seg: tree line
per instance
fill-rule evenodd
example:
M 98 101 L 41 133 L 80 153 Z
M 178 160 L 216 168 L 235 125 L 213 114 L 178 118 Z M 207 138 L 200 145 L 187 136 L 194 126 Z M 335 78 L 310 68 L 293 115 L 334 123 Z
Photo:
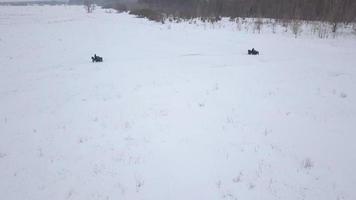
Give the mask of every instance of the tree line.
M 138 3 L 146 6 L 150 9 L 165 13 L 165 14 L 183 18 L 194 18 L 198 17 L 207 18 L 212 18 L 229 17 L 233 18 L 240 17 L 267 18 L 293 20 L 291 19 L 306 20 L 313 20 L 330 22 L 335 23 L 347 23 L 356 21 L 356 0 L 138 0 Z

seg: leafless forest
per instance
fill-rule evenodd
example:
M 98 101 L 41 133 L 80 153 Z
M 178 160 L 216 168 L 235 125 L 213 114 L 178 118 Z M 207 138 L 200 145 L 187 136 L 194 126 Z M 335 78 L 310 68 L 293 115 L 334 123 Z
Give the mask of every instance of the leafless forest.
M 175 16 L 184 17 L 253 17 L 257 18 L 260 17 L 264 18 L 285 19 L 315 20 L 319 21 L 338 22 L 348 23 L 356 20 L 356 0 L 139 0 L 139 2 L 148 6 L 152 9 L 156 9 Z

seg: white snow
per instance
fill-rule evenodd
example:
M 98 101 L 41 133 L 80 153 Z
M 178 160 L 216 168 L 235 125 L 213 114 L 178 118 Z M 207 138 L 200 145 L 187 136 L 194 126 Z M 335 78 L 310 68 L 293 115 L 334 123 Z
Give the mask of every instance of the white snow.
M 281 34 L 252 34 L 226 27 L 199 26 L 185 23 L 159 24 L 125 14 L 108 13 L 99 9 L 88 15 L 81 6 L 45 6 L 15 7 L 1 6 L 0 11 L 0 195 L 3 200 L 54 200 L 73 199 L 78 200 L 105 199 L 180 200 L 253 199 L 274 200 L 278 199 L 301 200 L 356 200 L 356 145 L 356 56 L 356 41 L 354 37 L 341 37 L 334 39 L 322 39 Z M 103 63 L 91 63 L 90 57 L 95 53 L 105 59 Z M 260 56 L 247 56 L 247 50 L 253 47 L 260 51 Z

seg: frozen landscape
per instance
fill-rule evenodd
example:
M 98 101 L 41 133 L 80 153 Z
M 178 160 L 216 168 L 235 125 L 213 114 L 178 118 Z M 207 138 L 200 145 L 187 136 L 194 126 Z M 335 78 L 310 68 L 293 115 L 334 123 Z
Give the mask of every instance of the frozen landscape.
M 278 200 L 356 200 L 356 41 L 355 36 L 322 39 L 306 35 L 296 38 L 292 34 L 272 33 L 255 34 L 237 30 L 228 23 L 219 25 L 179 23 L 160 24 L 123 13 L 119 14 L 98 9 L 88 15 L 81 6 L 0 6 L 0 199 L 7 200 L 174 200 Z M 95 53 L 104 57 L 104 63 L 92 63 L 90 57 Z M 248 56 L 246 50 L 253 47 L 260 51 L 260 56 Z

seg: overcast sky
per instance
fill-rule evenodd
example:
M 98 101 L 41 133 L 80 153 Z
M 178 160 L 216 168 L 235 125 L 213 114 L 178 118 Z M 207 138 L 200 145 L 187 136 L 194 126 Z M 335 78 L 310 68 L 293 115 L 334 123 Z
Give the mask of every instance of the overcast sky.
M 65 2 L 68 0 L 0 0 L 0 2 L 23 2 L 27 1 L 25 2 L 32 1 L 30 2 L 37 1 L 65 1 Z

